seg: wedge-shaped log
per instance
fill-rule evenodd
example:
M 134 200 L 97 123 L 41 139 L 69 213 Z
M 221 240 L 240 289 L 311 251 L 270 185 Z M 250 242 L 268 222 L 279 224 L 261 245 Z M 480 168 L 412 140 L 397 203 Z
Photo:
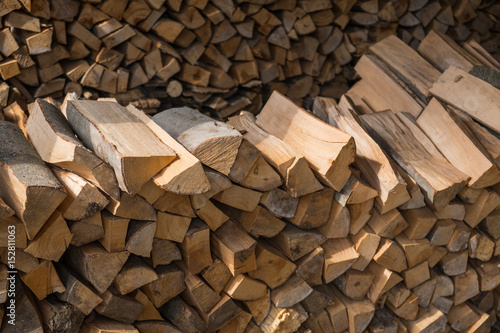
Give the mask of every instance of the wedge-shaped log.
M 155 270 L 159 278 L 141 287 L 141 289 L 148 297 L 152 302 L 156 308 L 160 308 L 160 307 L 185 290 L 186 286 L 184 280 L 184 273 L 174 264 L 164 266 L 160 266 Z
M 256 269 L 255 249 L 256 245 L 256 241 L 251 237 L 240 227 L 234 221 L 228 221 L 215 231 L 211 236 L 211 249 L 226 265 L 234 276 L 243 273 L 252 271 Z
M 181 108 L 174 108 L 166 110 L 155 115 L 152 119 L 171 136 L 178 141 L 204 164 L 226 175 L 228 175 L 235 161 L 242 138 L 241 134 L 236 130 L 230 126 L 222 122 L 218 122 L 194 109 L 186 107 Z
M 279 93 L 275 91 L 271 96 L 263 108 L 257 119 L 256 124 L 268 133 L 277 137 L 290 145 L 305 157 L 313 171 L 324 184 L 338 191 L 344 187 L 351 173 L 348 165 L 355 161 L 355 146 L 354 139 L 348 134 L 320 121 Z
M 327 238 L 316 230 L 302 230 L 288 223 L 287 226 L 275 237 L 271 239 L 271 243 L 276 247 L 288 258 L 293 261 L 298 260 L 325 242 Z
M 383 214 L 393 209 L 410 200 L 410 196 L 406 188 L 406 184 L 399 174 L 394 170 L 387 157 L 380 147 L 366 132 L 351 112 L 343 105 L 333 108 L 329 99 L 321 99 L 321 100 L 328 112 L 330 124 L 337 127 L 353 136 L 356 143 L 356 164 L 366 178 L 370 185 L 379 192 L 376 200 L 380 213 Z
M 57 271 L 61 281 L 67 291 L 55 294 L 60 300 L 68 303 L 74 306 L 87 316 L 102 300 L 98 295 L 65 266 L 59 263 L 56 266 Z
M 100 192 L 98 188 L 81 177 L 71 172 L 59 168 L 53 167 L 52 171 L 66 189 L 68 195 L 58 208 L 64 218 L 70 220 L 81 220 L 93 216 L 104 208 L 109 202 L 107 198 Z
M 334 295 L 346 308 L 349 322 L 349 332 L 358 333 L 363 332 L 367 327 L 371 321 L 374 315 L 375 311 L 375 307 L 372 302 L 366 299 L 360 301 L 352 300 L 345 296 L 334 286 L 330 285 L 330 287 Z
M 268 163 L 274 167 L 284 179 L 284 186 L 288 193 L 294 197 L 302 196 L 321 189 L 322 187 L 309 167 L 303 155 L 282 140 L 273 135 L 267 133 L 255 124 L 255 119 L 253 115 L 247 112 L 242 112 L 240 115 L 232 117 L 227 122 L 243 133 L 243 137 L 255 146 L 262 154 Z
M 452 165 L 465 174 L 471 177 L 468 185 L 472 188 L 481 188 L 494 185 L 500 181 L 500 172 L 498 166 L 491 156 L 486 152 L 484 147 L 475 139 L 474 134 L 470 133 L 470 136 L 464 132 L 469 130 L 464 123 L 456 116 L 453 115 L 453 111 L 449 112 L 444 107 L 437 99 L 433 98 L 418 118 L 417 122 L 420 127 Z M 473 141 L 470 137 L 474 137 Z
M 347 271 L 358 258 L 359 254 L 355 250 L 355 246 L 346 238 L 344 239 L 331 239 L 322 244 L 322 248 L 324 249 L 324 255 L 325 259 L 323 277 L 324 283 L 329 283 Z
M 41 261 L 39 265 L 29 273 L 23 275 L 21 278 L 23 282 L 35 295 L 39 300 L 46 298 L 49 294 L 56 293 L 62 293 L 66 291 L 65 287 L 61 281 L 56 270 L 54 268 L 52 261 L 43 260 L 45 261 Z
M 109 253 L 97 243 L 91 243 L 80 247 L 70 246 L 66 252 L 65 257 L 72 268 L 94 286 L 99 293 L 103 293 L 111 284 L 127 260 L 129 253 L 125 251 L 114 253 Z
M 68 101 L 67 116 L 70 125 L 86 146 L 93 150 L 96 154 L 113 167 L 120 188 L 129 194 L 133 195 L 139 191 L 141 186 L 169 164 L 177 155 L 165 144 L 136 116 L 127 109 L 114 102 L 80 101 Z
M 102 190 L 108 195 L 117 199 L 119 198 L 119 187 L 113 170 L 108 164 L 104 162 L 88 149 L 78 140 L 69 126 L 61 111 L 53 105 L 43 100 L 37 99 L 31 111 L 26 127 L 27 132 L 31 142 L 44 161 L 56 165 L 73 172 L 81 176 Z
M 153 177 L 154 182 L 162 188 L 168 191 L 179 194 L 199 194 L 208 191 L 210 187 L 208 180 L 204 172 L 200 161 L 188 151 L 178 142 L 170 136 L 167 132 L 144 113 L 133 106 L 129 105 L 127 109 L 147 126 L 159 139 L 173 150 L 178 157 L 166 167 Z
M 476 120 L 500 133 L 500 119 L 498 116 L 500 101 L 500 96 L 497 88 L 482 80 L 473 76 L 462 70 L 456 67 L 451 66 L 444 72 L 434 84 L 430 90 L 433 95 L 451 105 L 461 110 Z
M 447 205 L 457 194 L 468 180 L 467 176 L 445 161 L 434 157 L 419 141 L 405 124 L 404 125 L 395 114 L 390 111 L 386 111 L 360 116 L 363 122 L 367 128 L 370 134 L 375 140 L 399 165 L 404 170 L 417 182 L 422 189 L 428 203 L 432 204 L 434 208 L 439 209 Z
M 28 238 L 33 239 L 56 208 L 66 197 L 66 191 L 42 160 L 16 125 L 5 121 L 0 121 L 0 197 L 9 207 L 15 211 L 16 215 L 24 224 Z

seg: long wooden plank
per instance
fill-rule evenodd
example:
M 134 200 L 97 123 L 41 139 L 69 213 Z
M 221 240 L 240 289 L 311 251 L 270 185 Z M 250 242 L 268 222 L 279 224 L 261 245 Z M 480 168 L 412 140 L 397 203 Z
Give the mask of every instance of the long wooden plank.
M 440 72 L 436 69 L 414 50 L 394 35 L 392 35 L 371 46 L 369 50 L 379 58 L 403 81 L 425 102 L 429 94 L 429 90 L 434 82 L 438 79 Z
M 305 159 L 302 155 L 289 145 L 278 138 L 267 133 L 255 124 L 255 119 L 253 115 L 247 112 L 243 112 L 238 116 L 231 117 L 227 122 L 243 133 L 243 137 L 255 146 L 262 154 L 268 163 L 272 165 L 280 174 L 284 179 L 284 186 L 288 193 L 294 197 L 299 197 L 319 190 L 323 187 L 314 176 Z
M 119 200 L 119 187 L 113 170 L 108 164 L 104 162 L 82 144 L 75 135 L 69 126 L 62 112 L 55 106 L 41 99 L 37 99 L 30 113 L 26 127 L 29 138 L 32 144 L 45 162 L 54 164 L 76 173 L 98 187 L 111 197 Z
M 348 167 L 355 160 L 355 146 L 353 138 L 348 134 L 319 120 L 296 105 L 290 100 L 275 90 L 257 118 L 256 124 L 268 133 L 277 137 L 290 145 L 306 158 L 311 168 L 322 183 L 336 190 L 340 191 L 347 182 L 351 173 Z
M 143 184 L 155 175 L 171 162 L 176 156 L 175 152 L 166 145 L 140 120 L 127 109 L 114 102 L 74 100 L 68 102 L 67 117 L 70 125 L 86 146 L 91 149 L 101 158 L 113 167 L 120 189 L 132 195 L 138 192 Z
M 375 141 L 419 184 L 423 191 L 427 202 L 432 205 L 437 209 L 443 208 L 453 199 L 468 180 L 467 176 L 445 161 L 433 157 L 415 137 L 408 127 L 402 123 L 396 115 L 390 111 L 385 111 L 361 116 L 362 121 Z
M 500 133 L 500 90 L 480 79 L 473 76 L 458 68 L 452 66 L 445 71 L 434 84 L 430 90 L 433 95 L 449 104 L 461 110 L 486 126 Z
M 438 100 L 433 98 L 417 120 L 418 124 L 421 128 L 433 142 L 434 144 L 447 159 L 450 163 L 465 174 L 471 177 L 468 185 L 472 188 L 481 188 L 493 185 L 500 181 L 500 172 L 497 165 L 489 154 L 483 152 L 484 148 L 477 142 L 472 141 L 463 131 L 460 126 L 460 120 L 451 116 L 448 112 Z
M 394 170 L 385 154 L 378 144 L 370 137 L 345 104 L 333 108 L 331 99 L 325 98 L 316 99 L 323 104 L 329 115 L 329 123 L 352 135 L 356 144 L 356 164 L 361 170 L 371 186 L 378 191 L 379 194 L 376 199 L 380 209 L 380 213 L 384 214 L 389 211 L 410 200 L 410 196 L 406 188 L 406 184 L 399 174 Z
M 177 154 L 177 158 L 165 168 L 153 177 L 153 181 L 159 186 L 167 191 L 179 194 L 189 195 L 200 194 L 206 192 L 211 188 L 202 166 L 201 162 L 149 117 L 145 113 L 130 105 L 126 108 L 153 131 L 157 137 Z

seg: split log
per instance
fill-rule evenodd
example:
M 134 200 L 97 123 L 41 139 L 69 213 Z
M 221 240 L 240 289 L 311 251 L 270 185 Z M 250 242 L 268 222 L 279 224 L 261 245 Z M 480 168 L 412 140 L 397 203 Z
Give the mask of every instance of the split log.
M 13 124 L 2 121 L 0 124 L 2 136 L 0 148 L 0 157 L 3 166 L 0 178 L 5 185 L 0 192 L 0 196 L 6 204 L 16 212 L 16 216 L 23 222 L 29 239 L 33 239 L 56 208 L 63 201 L 66 196 L 64 188 L 46 166 L 24 136 L 21 130 Z M 22 153 L 14 154 L 14 151 L 18 151 Z
M 185 277 L 183 271 L 178 268 L 174 263 L 166 266 L 160 266 L 156 268 L 156 272 L 159 278 L 141 287 L 141 289 L 149 298 L 156 308 L 159 308 L 185 290 L 186 286 L 184 280 Z
M 80 101 L 69 101 L 67 111 L 67 116 L 69 123 L 85 144 L 96 152 L 104 161 L 109 162 L 115 172 L 120 188 L 129 194 L 133 195 L 139 191 L 142 185 L 172 161 L 176 155 L 172 150 L 156 137 L 154 133 L 139 119 L 127 109 L 122 107 L 116 103 L 110 102 Z M 115 125 L 110 127 L 111 122 Z
M 379 112 L 379 113 L 360 116 L 363 122 L 372 136 L 407 173 L 414 178 L 423 190 L 427 200 L 437 209 L 444 207 L 451 199 L 455 197 L 468 179 L 469 178 L 444 160 L 439 160 L 432 156 L 411 133 L 405 125 L 392 112 Z M 392 138 L 396 136 L 402 138 L 396 143 Z
M 128 110 L 149 128 L 161 141 L 172 149 L 178 157 L 165 168 L 153 177 L 154 182 L 162 188 L 168 191 L 179 194 L 197 194 L 205 192 L 209 190 L 209 184 L 202 167 L 200 161 L 191 154 L 179 143 L 171 137 L 168 133 L 152 120 L 143 113 L 134 107 L 127 106 Z
M 289 144 L 305 157 L 312 169 L 323 183 L 338 191 L 342 190 L 350 175 L 348 165 L 354 161 L 355 155 L 354 141 L 351 136 L 319 121 L 305 112 L 279 93 L 274 92 L 260 113 L 256 123 L 262 129 Z M 324 153 L 327 151 L 331 152 L 326 159 Z M 290 131 L 297 131 L 293 136 Z M 316 129 L 315 133 L 311 132 L 312 128 Z M 294 127 L 303 128 L 300 131 Z M 315 151 L 321 149 L 321 154 Z M 319 147 L 320 142 L 323 146 Z
M 66 289 L 60 280 L 58 275 L 51 261 L 44 260 L 35 268 L 30 272 L 22 276 L 21 279 L 23 282 L 33 293 L 39 300 L 45 299 L 49 294 L 56 293 L 62 293 L 66 291 Z
M 181 252 L 183 260 L 188 267 L 191 274 L 197 274 L 213 263 L 210 249 L 211 245 L 210 228 L 200 220 L 194 220 L 191 224 L 179 248 Z
M 210 118 L 191 108 L 175 108 L 166 110 L 154 116 L 152 119 L 161 127 L 175 139 L 179 140 L 181 144 L 204 164 L 226 175 L 228 175 L 233 164 L 234 164 L 242 138 L 239 132 L 224 123 L 219 122 L 215 122 Z
M 356 144 L 356 164 L 363 173 L 372 187 L 378 191 L 379 195 L 376 200 L 380 208 L 380 213 L 383 214 L 399 206 L 409 200 L 410 198 L 403 180 L 393 169 L 389 161 L 384 153 L 371 137 L 367 134 L 349 110 L 343 105 L 333 108 L 330 100 L 325 99 L 317 100 L 316 105 L 321 103 L 326 110 L 329 117 L 329 123 L 340 128 L 354 137 Z
M 314 192 L 322 188 L 321 184 L 317 181 L 303 156 L 290 146 L 276 137 L 265 132 L 255 124 L 255 119 L 250 113 L 243 113 L 238 116 L 232 117 L 227 122 L 243 133 L 243 137 L 255 146 L 262 154 L 265 158 L 280 174 L 284 179 L 284 185 L 286 189 L 293 197 L 297 197 Z

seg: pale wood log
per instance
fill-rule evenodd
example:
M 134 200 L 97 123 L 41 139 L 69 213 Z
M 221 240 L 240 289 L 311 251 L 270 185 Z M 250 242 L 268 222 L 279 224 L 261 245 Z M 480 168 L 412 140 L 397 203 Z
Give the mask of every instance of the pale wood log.
M 183 272 L 174 264 L 163 266 L 156 267 L 156 272 L 159 278 L 141 287 L 141 289 L 149 298 L 156 308 L 159 308 L 185 290 L 186 286 L 184 280 L 185 277 Z
M 175 244 L 175 243 L 164 239 L 154 238 L 153 241 L 153 247 L 151 253 L 151 260 L 153 268 L 155 268 L 160 265 L 167 265 L 176 260 L 181 260 L 182 258 L 179 248 Z
M 106 250 L 96 243 L 91 243 L 80 247 L 76 247 L 71 244 L 65 254 L 65 260 L 74 270 L 88 281 L 99 293 L 103 293 L 111 284 L 125 263 L 129 255 L 129 253 L 125 251 L 113 253 L 108 253 Z
M 453 200 L 446 206 L 439 210 L 434 212 L 435 216 L 440 220 L 447 219 L 460 220 L 464 220 L 466 211 L 464 203 L 458 200 Z
M 298 197 L 322 189 L 321 184 L 317 181 L 309 168 L 305 159 L 294 149 L 283 141 L 274 136 L 267 133 L 255 124 L 255 120 L 252 114 L 247 113 L 243 113 L 238 116 L 232 117 L 227 122 L 243 133 L 243 137 L 255 146 L 262 154 L 269 164 L 271 164 L 280 174 L 284 179 L 284 185 L 286 190 L 294 197 Z
M 371 322 L 368 328 L 369 331 L 374 332 L 385 332 L 389 333 L 393 332 L 397 333 L 400 326 L 392 314 L 388 310 L 384 309 L 377 309 Z
M 349 212 L 349 216 L 351 220 L 349 228 L 349 233 L 353 235 L 358 233 L 368 222 L 372 218 L 374 203 L 374 199 L 370 199 L 366 201 L 358 204 L 350 204 L 346 206 Z
M 49 294 L 56 293 L 62 293 L 66 291 L 65 287 L 62 283 L 51 261 L 44 260 L 40 262 L 38 266 L 28 273 L 27 273 L 20 277 L 23 282 L 33 293 L 39 300 L 45 299 Z
M 385 63 L 374 56 L 369 54 L 364 54 L 360 59 L 355 68 L 362 78 L 362 85 L 350 90 L 349 96 L 354 97 L 360 97 L 362 102 L 365 98 L 368 102 L 369 106 L 377 111 L 382 111 L 388 109 L 392 109 L 396 112 L 401 111 L 409 112 L 416 116 L 424 109 L 422 103 L 414 99 L 412 95 L 400 85 L 397 79 L 392 75 L 390 70 Z
M 473 118 L 496 131 L 500 131 L 500 122 L 494 117 L 496 106 L 495 108 L 496 93 L 497 89 L 485 82 L 455 67 L 451 66 L 439 78 L 432 87 L 431 93 L 438 98 L 448 103 L 461 110 Z M 470 91 L 481 91 L 475 97 L 482 96 L 481 100 L 486 97 L 489 102 L 479 103 L 479 100 L 473 103 L 464 100 L 465 96 L 471 96 Z
M 171 213 L 182 216 L 194 218 L 196 215 L 194 211 L 189 197 L 185 195 L 177 194 L 173 192 L 165 192 L 153 205 L 158 211 Z M 209 185 L 208 180 L 207 181 L 207 185 Z
M 345 272 L 345 273 L 334 280 L 334 283 L 344 295 L 354 300 L 363 300 L 369 289 L 372 283 L 373 277 L 372 273 L 368 271 L 361 271 L 355 270 L 351 268 Z
M 228 333 L 232 332 L 237 333 L 241 333 L 246 332 L 246 329 L 252 319 L 252 315 L 246 311 L 243 310 L 236 317 L 229 321 L 218 331 L 221 333 Z
M 201 208 L 206 205 L 213 196 L 231 187 L 232 183 L 230 179 L 222 174 L 207 168 L 206 167 L 205 172 L 206 177 L 208 180 L 210 185 L 210 189 L 204 193 L 190 196 L 192 207 L 196 210 Z
M 101 157 L 112 166 L 117 176 L 118 183 L 121 189 L 132 195 L 138 192 L 142 185 L 167 165 L 176 157 L 175 153 L 167 146 L 135 115 L 127 109 L 116 103 L 110 102 L 80 101 L 69 101 L 67 111 L 67 116 L 70 124 L 75 131 L 86 145 L 91 148 Z M 146 148 L 149 154 L 143 153 Z M 92 131 L 98 131 L 97 135 Z M 102 142 L 98 148 L 98 142 Z M 110 127 L 111 122 L 115 125 Z M 132 135 L 135 131 L 137 135 Z
M 213 261 L 210 250 L 211 244 L 210 230 L 208 226 L 199 219 L 192 221 L 192 222 L 180 246 L 181 253 L 184 261 L 188 267 L 191 274 L 197 274 L 207 267 L 211 265 Z
M 235 161 L 242 138 L 239 132 L 235 130 L 231 127 L 219 122 L 215 122 L 210 118 L 191 108 L 175 108 L 166 110 L 154 116 L 153 120 L 166 131 L 175 139 L 176 139 L 204 164 L 226 175 L 228 175 L 231 168 Z
M 407 189 L 411 197 L 409 201 L 399 207 L 400 210 L 415 209 L 421 208 L 426 206 L 425 199 L 421 189 L 417 182 L 395 163 L 393 164 L 398 172 L 407 184 Z
M 325 262 L 324 264 L 323 279 L 325 283 L 329 283 L 347 271 L 358 258 L 359 254 L 355 251 L 354 246 L 348 239 L 336 239 L 334 240 L 328 240 L 321 245 L 324 251 Z
M 469 251 L 469 257 L 474 259 L 475 258 L 485 262 L 490 260 L 494 252 L 495 244 L 488 236 L 481 232 L 474 230 L 471 235 L 469 239 L 469 243 L 468 247 Z
M 229 322 L 240 314 L 242 310 L 227 294 L 223 294 L 222 299 L 215 306 L 210 312 L 201 314 L 203 319 L 207 324 L 207 332 L 213 332 L 218 330 L 225 326 Z
M 191 222 L 191 218 L 172 214 L 166 213 L 158 212 L 158 219 L 156 223 L 156 231 L 154 235 L 157 238 L 161 239 L 170 240 L 178 243 L 182 243 L 185 235 L 189 228 Z
M 233 299 L 243 301 L 255 301 L 263 297 L 267 294 L 267 286 L 263 283 L 248 277 L 244 274 L 239 274 L 239 275 L 232 277 L 228 282 L 224 288 L 224 292 L 228 295 Z
M 256 262 L 256 269 L 247 273 L 248 275 L 253 278 L 264 282 L 272 289 L 276 288 L 283 284 L 293 273 L 297 266 L 285 258 L 279 251 L 264 240 L 259 240 L 256 246 L 255 252 Z
M 401 121 L 397 116 L 390 112 L 377 112 L 379 113 L 360 116 L 362 121 L 368 128 L 368 130 L 373 137 L 406 172 L 415 179 L 422 189 L 427 201 L 432 204 L 434 208 L 438 209 L 446 205 L 460 190 L 468 179 L 468 177 L 455 168 L 449 163 L 435 157 L 429 153 Z M 391 139 L 396 136 L 403 138 L 397 143 Z M 443 175 L 448 176 L 443 179 Z
M 177 158 L 158 174 L 152 177 L 156 184 L 168 191 L 181 194 L 197 194 L 205 192 L 209 189 L 209 184 L 201 166 L 201 162 L 185 149 L 181 144 L 176 141 L 161 127 L 142 112 L 133 107 L 127 106 L 128 110 L 147 126 L 159 139 L 173 150 L 176 154 Z
M 438 220 L 435 224 L 428 236 L 431 243 L 431 245 L 440 246 L 447 245 L 451 238 L 456 227 L 456 224 L 451 220 Z
M 268 314 L 272 305 L 270 298 L 270 292 L 268 291 L 265 296 L 257 300 L 253 301 L 249 301 L 245 302 L 245 304 L 251 313 L 254 321 L 258 326 L 264 321 Z
M 487 189 L 485 189 L 480 195 L 477 200 L 474 204 L 469 204 L 465 206 L 466 211 L 464 221 L 471 227 L 475 227 L 485 218 L 493 211 L 500 206 L 500 194 L 494 191 Z
M 38 258 L 42 259 L 58 261 L 69 246 L 73 235 L 68 228 L 66 222 L 63 218 L 60 213 L 56 211 L 49 218 L 34 238 L 29 243 L 25 250 L 25 252 L 30 254 Z
M 397 209 L 394 209 L 382 215 L 377 212 L 378 211 L 373 211 L 372 217 L 370 219 L 367 224 L 376 234 L 382 237 L 386 237 L 392 239 L 403 232 L 409 225 Z
M 370 288 L 368 292 L 367 297 L 372 303 L 377 304 L 384 294 L 397 284 L 403 280 L 402 277 L 388 269 L 380 265 L 374 261 L 371 261 L 367 268 L 367 269 L 373 273 L 374 279 Z
M 404 210 L 400 212 L 409 225 L 404 231 L 405 235 L 410 239 L 421 239 L 425 237 L 432 229 L 437 221 L 436 217 L 430 209 L 426 207 L 423 208 Z M 445 245 L 443 244 L 435 244 L 438 245 Z
M 296 271 L 297 275 L 301 277 L 311 286 L 321 285 L 323 281 L 322 280 L 324 260 L 324 251 L 322 247 L 318 247 L 303 257 L 297 260 L 296 263 L 297 267 Z
M 56 295 L 61 301 L 66 302 L 74 306 L 85 315 L 88 315 L 98 304 L 102 302 L 102 299 L 78 277 L 65 266 L 61 264 L 57 264 L 56 266 L 59 277 L 66 290 L 61 293 L 57 293 Z
M 183 331 L 196 333 L 200 333 L 205 331 L 207 327 L 207 324 L 195 310 L 179 297 L 175 297 L 172 301 L 167 304 L 161 311 L 162 315 L 172 322 L 175 326 L 179 328 Z
M 387 300 L 387 302 L 391 304 L 396 308 L 400 307 L 406 300 L 410 297 L 411 291 L 405 287 L 402 283 L 400 283 L 395 286 L 389 290 Z
M 483 262 L 478 260 L 472 260 L 471 265 L 477 273 L 479 278 L 479 286 L 481 291 L 489 291 L 495 289 L 500 283 L 498 263 L 498 258 L 495 258 L 487 262 Z
M 234 276 L 238 275 L 238 274 L 252 271 L 256 269 L 256 262 L 255 253 L 256 241 L 252 238 L 233 221 L 228 221 L 211 235 L 211 249 L 226 265 Z
M 275 91 L 262 110 L 256 122 L 256 124 L 269 133 L 276 136 L 292 146 L 304 155 L 312 169 L 318 176 L 322 182 L 336 190 L 341 190 L 347 181 L 350 175 L 350 171 L 347 166 L 354 161 L 355 150 L 354 147 L 354 141 L 351 136 L 341 131 L 335 129 L 310 116 L 302 109 L 298 107 Z M 298 136 L 302 139 L 295 139 L 287 132 L 293 129 L 292 124 L 292 118 L 294 126 L 302 126 L 310 129 L 307 131 L 302 131 Z M 325 160 L 324 151 L 329 151 L 333 152 Z M 315 153 L 313 149 L 321 149 L 323 153 L 319 154 Z M 314 134 L 310 132 L 312 128 L 316 128 L 318 132 Z M 321 141 L 324 146 L 320 148 L 316 145 Z M 322 155 L 323 159 L 318 159 L 319 155 Z
M 456 252 L 448 252 L 439 262 L 439 266 L 444 273 L 449 276 L 455 276 L 461 274 L 465 272 L 467 268 L 467 264 L 468 254 L 466 250 Z
M 186 288 L 181 294 L 188 303 L 196 308 L 203 313 L 207 313 L 219 302 L 221 298 L 209 285 L 196 275 L 191 274 L 188 269 L 186 265 L 182 262 L 178 262 L 177 264 L 180 269 L 184 272 Z
M 104 248 L 109 252 L 116 252 L 123 251 L 125 247 L 126 236 L 130 219 L 116 216 L 104 210 L 101 216 L 102 220 L 102 224 L 104 231 L 104 235 L 99 241 Z
M 113 285 L 120 294 L 123 295 L 127 294 L 142 286 L 151 282 L 159 278 L 155 271 L 151 268 L 144 262 L 136 256 L 131 256 L 127 261 L 122 268 L 113 281 Z
M 144 306 L 142 311 L 135 320 L 138 321 L 143 322 L 146 321 L 162 321 L 163 319 L 158 311 L 153 304 L 143 292 L 139 288 L 130 294 L 136 301 L 140 303 Z
M 296 275 L 292 275 L 285 283 L 271 291 L 271 300 L 274 305 L 278 308 L 289 308 L 305 299 L 313 290 L 304 280 Z
M 388 269 L 393 271 L 400 272 L 404 270 L 408 267 L 407 262 L 403 249 L 396 243 L 388 239 L 383 239 L 381 240 L 378 251 L 374 254 L 373 260 L 382 266 Z
M 255 191 L 233 184 L 232 186 L 225 190 L 213 196 L 214 199 L 222 203 L 235 208 L 248 212 L 254 211 L 259 203 L 262 193 Z
M 320 285 L 314 287 L 312 292 L 300 303 L 309 314 L 311 316 L 317 316 L 321 312 L 328 306 L 333 303 L 334 303 L 335 299 L 328 286 L 324 285 Z
M 410 292 L 410 296 L 398 307 L 394 307 L 391 303 L 388 303 L 388 308 L 397 316 L 404 320 L 415 320 L 419 311 L 419 299 L 414 293 Z
M 468 185 L 472 188 L 480 188 L 490 186 L 498 182 L 500 177 L 500 173 L 496 164 L 489 155 L 483 154 L 484 148 L 480 147 L 465 134 L 461 129 L 462 125 L 459 120 L 450 115 L 439 101 L 433 98 L 418 118 L 417 122 L 422 129 L 451 164 L 464 173 L 471 177 Z M 466 163 L 473 160 L 474 164 Z M 460 141 L 460 145 L 453 144 Z
M 467 249 L 468 245 L 468 241 L 471 233 L 471 229 L 462 221 L 455 221 L 456 227 L 452 234 L 452 235 L 447 245 L 447 249 L 452 252 L 461 251 Z
M 453 277 L 454 287 L 454 296 L 453 294 L 454 305 L 458 305 L 477 295 L 480 291 L 479 286 L 479 281 L 478 276 L 475 270 L 469 267 L 463 274 L 460 274 Z
M 152 248 L 153 240 L 155 234 L 156 226 L 156 222 L 144 221 L 131 221 L 128 228 L 125 246 L 125 250 L 132 254 L 144 257 L 150 257 Z
M 232 275 L 230 271 L 224 263 L 220 259 L 216 258 L 210 266 L 206 268 L 200 273 L 207 283 L 211 286 L 213 290 L 220 294 L 227 283 L 231 279 Z
M 347 311 L 345 305 L 332 293 L 334 300 L 330 305 L 325 308 L 325 310 L 329 316 L 333 327 L 333 332 L 338 333 L 346 331 L 349 329 L 349 320 L 347 315 Z
M 16 216 L 25 224 L 26 232 L 29 239 L 33 239 L 58 205 L 63 201 L 66 196 L 65 190 L 46 166 L 24 136 L 22 132 L 13 124 L 5 122 L 0 122 L 1 132 L 4 136 L 3 140 L 5 144 L 1 145 L 0 155 L 4 166 L 0 179 L 3 184 L 5 189 L 0 192 L 0 197 L 16 212 Z M 13 149 L 17 149 L 22 152 L 22 155 L 14 156 L 10 153 Z M 29 171 L 25 170 L 29 164 Z M 12 189 L 7 192 L 7 188 Z
M 106 207 L 109 202 L 107 199 L 95 186 L 88 182 L 83 178 L 71 172 L 66 171 L 62 169 L 53 167 L 52 171 L 66 189 L 68 195 L 58 208 L 58 211 L 61 212 L 63 217 L 70 220 L 82 220 L 94 215 Z
M 326 237 L 314 229 L 310 230 L 302 230 L 288 223 L 279 235 L 271 239 L 272 244 L 277 248 L 288 258 L 293 261 L 295 261 L 303 257 L 326 241 Z
M 279 331 L 296 331 L 307 318 L 307 314 L 301 305 L 290 308 L 277 308 L 272 304 L 267 316 L 265 319 L 260 325 L 261 330 L 265 333 L 271 333 Z
M 381 238 L 376 234 L 368 227 L 365 227 L 359 232 L 355 235 L 353 235 L 351 239 L 354 244 L 355 249 L 359 256 L 357 260 L 353 264 L 351 267 L 360 271 L 364 271 L 372 259 L 376 252 L 380 242 Z
M 458 305 L 451 308 L 447 315 L 448 322 L 453 329 L 460 332 L 464 331 L 470 327 L 480 319 L 480 316 L 470 308 L 467 304 L 463 303 L 463 304 Z
M 409 268 L 413 267 L 417 265 L 428 258 L 432 253 L 433 248 L 430 244 L 430 241 L 426 239 L 412 240 L 408 238 L 403 233 L 396 238 L 397 243 L 401 246 L 405 254 L 406 259 Z
M 251 212 L 246 212 L 233 208 L 225 207 L 221 208 L 234 220 L 240 223 L 243 228 L 251 235 L 257 238 L 262 236 L 267 238 L 274 237 L 280 233 L 286 225 L 286 223 L 276 217 L 263 207 L 259 205 Z
M 343 238 L 348 236 L 351 222 L 350 213 L 348 207 L 345 206 L 345 200 L 341 198 L 337 198 L 338 191 L 334 193 L 334 198 L 332 201 L 328 218 L 325 224 L 319 227 L 318 230 L 324 235 L 329 238 Z M 337 200 L 340 199 L 340 202 Z
M 123 296 L 118 293 L 114 288 L 110 288 L 100 295 L 103 300 L 95 309 L 96 312 L 102 315 L 115 320 L 128 324 L 132 324 L 143 309 L 143 305 L 132 297 L 128 295 Z
M 374 315 L 375 309 L 374 305 L 370 301 L 366 299 L 360 301 L 352 300 L 346 297 L 335 287 L 331 285 L 331 289 L 335 296 L 339 301 L 343 303 L 346 309 L 349 322 L 349 331 L 359 333 L 364 331 L 368 326 Z
M 67 332 L 78 332 L 86 316 L 73 306 L 67 303 L 59 301 L 57 298 L 47 298 L 38 302 L 38 304 L 45 329 L 49 331 L 54 331 L 63 330 Z
M 110 198 L 110 203 L 106 206 L 106 210 L 117 216 L 125 218 L 132 219 L 148 221 L 157 221 L 157 216 L 156 212 L 152 206 L 144 199 L 138 195 L 131 195 L 125 192 L 121 192 L 119 201 L 114 199 L 115 198 Z
M 431 296 L 431 301 L 433 302 L 437 299 L 441 297 L 445 297 L 452 296 L 454 292 L 454 285 L 452 279 L 446 275 L 442 274 L 436 274 L 433 269 L 431 272 L 431 280 L 436 280 L 435 286 Z
M 493 239 L 498 240 L 500 237 L 500 223 L 499 225 L 500 217 L 500 209 L 497 209 L 491 213 L 481 222 L 480 227 L 486 231 Z
M 335 108 L 334 105 L 330 99 L 321 99 L 314 102 L 317 107 L 321 105 L 326 111 L 328 115 L 330 124 L 337 126 L 341 129 L 352 135 L 356 143 L 356 163 L 372 187 L 380 193 L 376 200 L 382 214 L 386 213 L 409 200 L 410 198 L 403 180 L 394 170 L 386 156 L 374 140 L 365 132 L 363 128 L 350 111 L 345 105 L 341 105 Z
M 31 255 L 23 251 L 18 250 L 16 253 L 16 267 L 20 272 L 28 273 L 39 265 L 39 260 Z M 9 265 L 9 260 L 8 260 L 11 255 L 8 250 L 8 246 L 0 249 L 0 259 L 5 265 Z
M 430 278 L 429 267 L 428 263 L 424 260 L 423 262 L 412 267 L 402 272 L 402 276 L 404 280 L 405 285 L 410 289 L 416 287 Z

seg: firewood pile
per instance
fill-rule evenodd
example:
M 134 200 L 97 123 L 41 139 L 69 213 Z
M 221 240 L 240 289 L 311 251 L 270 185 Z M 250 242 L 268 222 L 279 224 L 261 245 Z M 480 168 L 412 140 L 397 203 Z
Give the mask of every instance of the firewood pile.
M 314 97 L 319 95 L 338 99 L 356 78 L 353 66 L 370 45 L 394 33 L 415 50 L 430 30 L 440 32 L 459 42 L 474 41 L 499 58 L 500 5 L 494 1 L 450 0 L 370 0 L 366 1 L 344 0 L 212 0 L 3 0 L 0 4 L 0 54 L 0 75 L 7 83 L 0 86 L 0 107 L 7 107 L 15 102 L 26 112 L 26 105 L 38 97 L 62 98 L 70 91 L 86 98 L 114 97 L 123 105 L 134 102 L 136 107 L 151 113 L 174 106 L 191 106 L 220 119 L 244 110 L 257 114 L 272 91 L 278 90 L 296 103 L 311 109 Z
M 462 48 L 445 35 L 431 31 L 415 50 L 393 35 L 371 46 L 354 68 L 362 79 L 337 101 L 328 97 L 316 97 L 310 112 L 303 109 L 278 92 L 273 93 L 257 116 L 245 110 L 221 123 L 189 107 L 170 108 L 151 117 L 133 105 L 123 106 L 110 98 L 93 101 L 78 99 L 76 93 L 67 94 L 62 104 L 50 98 L 34 100 L 27 120 L 17 116 L 16 124 L 0 120 L 0 284 L 2 332 L 266 332 L 490 332 L 500 309 L 500 124 L 499 63 L 477 43 L 469 42 Z M 17 270 L 16 284 L 8 279 Z

